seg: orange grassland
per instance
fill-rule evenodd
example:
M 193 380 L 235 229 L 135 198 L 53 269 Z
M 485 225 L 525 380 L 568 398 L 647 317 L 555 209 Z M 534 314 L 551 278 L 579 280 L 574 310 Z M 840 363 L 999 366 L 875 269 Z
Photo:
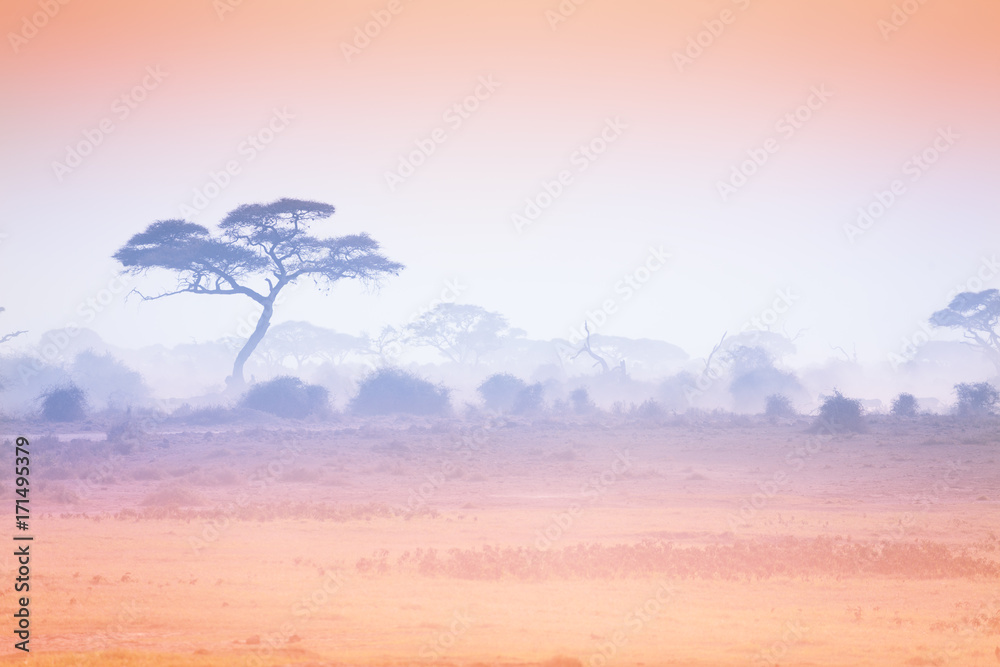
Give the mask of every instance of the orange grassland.
M 274 421 L 241 428 L 163 427 L 101 441 L 32 437 L 31 656 L 13 649 L 13 584 L 1 593 L 7 622 L 0 664 L 65 665 L 552 665 L 996 665 L 1000 659 L 1000 429 L 995 422 L 966 425 L 948 418 L 873 419 L 866 434 L 811 436 L 803 419 L 772 423 L 757 419 L 718 417 L 646 423 L 606 417 L 589 420 L 369 420 L 299 425 Z M 12 582 L 16 565 L 10 548 L 2 560 L 4 580 Z M 13 498 L 13 486 L 4 479 L 3 495 Z

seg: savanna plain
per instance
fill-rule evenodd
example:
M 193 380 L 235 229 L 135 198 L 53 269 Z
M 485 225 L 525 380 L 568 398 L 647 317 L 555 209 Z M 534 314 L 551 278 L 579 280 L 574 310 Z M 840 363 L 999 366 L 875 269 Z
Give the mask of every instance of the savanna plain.
M 163 424 L 148 428 L 80 423 L 53 429 L 26 422 L 7 426 L 29 437 L 31 456 L 31 653 L 14 650 L 10 612 L 0 664 L 114 666 L 440 665 L 586 667 L 610 665 L 1000 665 L 1000 422 L 991 417 L 972 422 L 946 416 L 869 417 L 865 433 L 829 435 L 804 418 L 774 419 L 713 414 L 646 420 L 612 417 L 539 419 L 481 416 L 458 418 L 340 418 L 310 422 L 263 421 L 225 425 Z M 5 582 L 14 582 L 17 566 L 12 547 L 1 559 Z M 0 596 L 9 611 L 19 595 L 6 583 Z M 13 498 L 11 479 L 3 479 L 3 496 Z

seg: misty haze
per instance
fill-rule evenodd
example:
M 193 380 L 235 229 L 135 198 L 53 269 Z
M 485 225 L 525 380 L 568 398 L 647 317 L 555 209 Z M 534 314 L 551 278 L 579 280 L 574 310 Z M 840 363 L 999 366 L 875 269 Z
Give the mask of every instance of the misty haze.
M 1000 663 L 1000 274 L 996 187 L 1000 7 L 974 1 L 854 0 L 827 7 L 737 0 L 664 4 L 529 0 L 482 4 L 438 0 L 284 4 L 227 0 L 139 3 L 14 0 L 1 11 L 10 50 L 0 66 L 8 90 L 0 235 L 0 419 L 8 460 L 0 491 L 10 504 L 11 549 L 2 557 L 7 625 L 0 664 L 253 666 L 402 665 L 592 667 L 655 665 L 983 665 Z

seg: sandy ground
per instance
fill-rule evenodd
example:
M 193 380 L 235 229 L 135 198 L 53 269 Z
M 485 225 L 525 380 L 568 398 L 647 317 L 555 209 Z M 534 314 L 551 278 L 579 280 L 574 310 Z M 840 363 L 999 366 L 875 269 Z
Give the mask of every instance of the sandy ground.
M 803 421 L 718 420 L 667 426 L 605 420 L 484 422 L 392 420 L 226 430 L 147 433 L 125 442 L 32 439 L 31 658 L 4 643 L 2 664 L 80 665 L 520 665 L 1000 665 L 1000 429 L 929 418 L 901 423 L 882 420 L 860 436 L 810 436 Z M 13 549 L 1 559 L 5 580 L 14 582 Z M 4 586 L 4 609 L 15 610 L 15 593 Z M 3 495 L 13 496 L 13 484 L 3 479 Z

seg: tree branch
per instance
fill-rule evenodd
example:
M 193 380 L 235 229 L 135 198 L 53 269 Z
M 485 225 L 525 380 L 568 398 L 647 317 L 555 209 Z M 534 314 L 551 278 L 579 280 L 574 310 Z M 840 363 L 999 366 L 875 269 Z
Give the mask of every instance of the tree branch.
M 585 330 L 587 334 L 584 344 L 584 347 L 575 354 L 571 359 L 576 359 L 581 354 L 585 352 L 594 359 L 596 360 L 595 366 L 600 365 L 603 373 L 608 373 L 609 369 L 608 365 L 604 359 L 592 351 L 590 343 L 590 335 L 588 323 L 585 320 Z
M 26 329 L 25 330 L 18 331 L 4 335 L 0 340 L 0 344 L 5 343 L 10 340 L 20 335 L 27 333 Z
M 728 334 L 727 330 L 723 335 L 719 342 L 715 345 L 710 353 L 707 358 L 705 364 L 705 373 L 709 370 L 712 359 L 717 352 L 721 347 L 724 341 Z

